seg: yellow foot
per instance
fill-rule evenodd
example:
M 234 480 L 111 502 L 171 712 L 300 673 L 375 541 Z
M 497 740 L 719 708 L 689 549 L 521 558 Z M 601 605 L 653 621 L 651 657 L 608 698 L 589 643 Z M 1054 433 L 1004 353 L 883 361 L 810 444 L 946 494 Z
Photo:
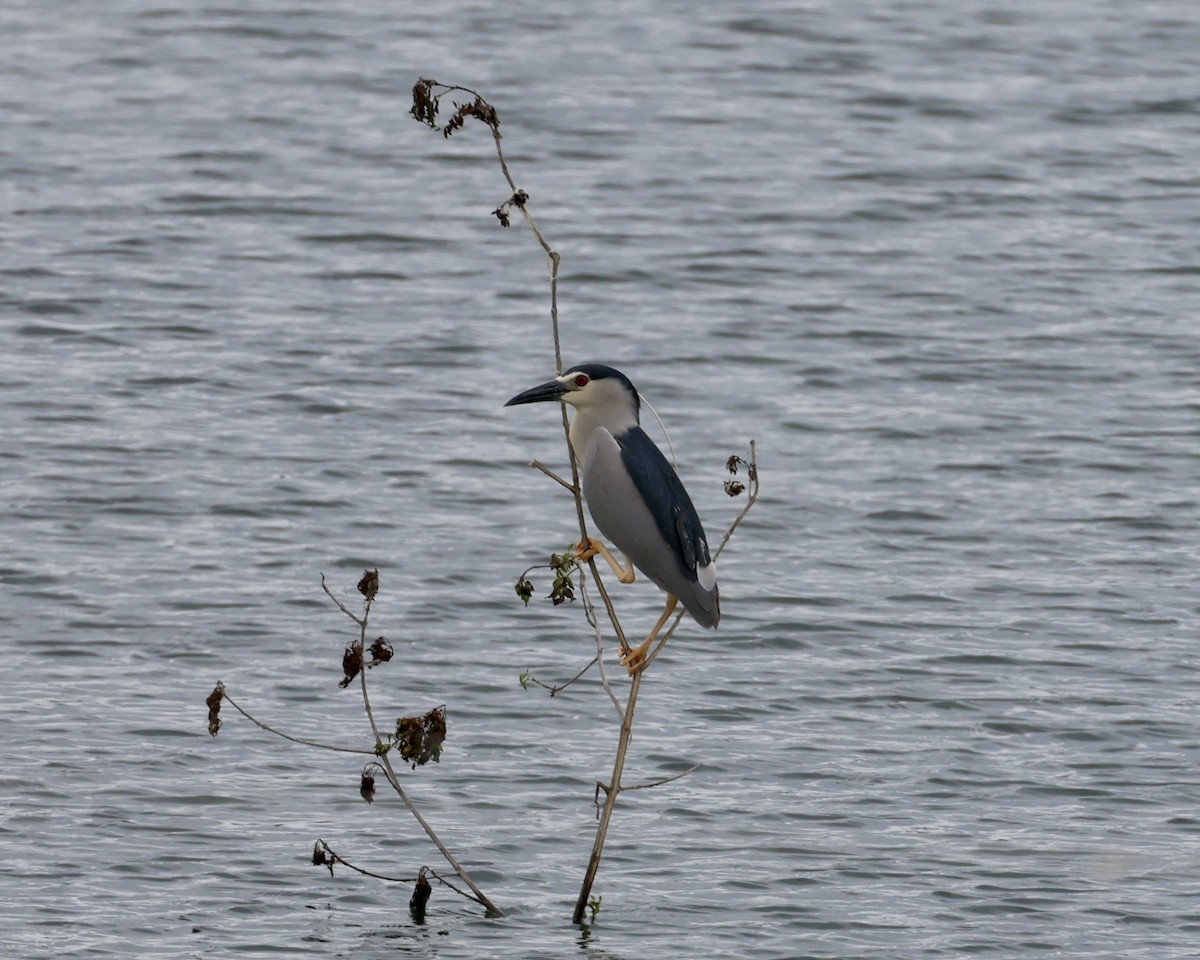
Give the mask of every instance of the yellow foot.
M 586 563 L 602 552 L 603 545 L 594 539 L 589 537 L 585 540 L 581 540 L 575 544 L 573 552 L 575 559 L 581 563 Z
M 574 554 L 577 561 L 581 563 L 586 563 L 598 555 L 605 559 L 621 583 L 626 584 L 634 582 L 635 578 L 635 570 L 630 560 L 624 568 L 619 564 L 614 556 L 602 542 L 594 538 L 589 537 L 585 540 L 581 540 L 575 545 Z
M 678 599 L 674 596 L 668 594 L 664 610 L 645 641 L 636 648 L 619 653 L 619 662 L 627 668 L 631 677 L 646 667 L 645 659 L 647 652 L 666 622 L 678 605 Z
M 618 652 L 618 660 L 627 670 L 631 677 L 645 668 L 645 656 L 654 638 L 652 637 L 635 648 Z

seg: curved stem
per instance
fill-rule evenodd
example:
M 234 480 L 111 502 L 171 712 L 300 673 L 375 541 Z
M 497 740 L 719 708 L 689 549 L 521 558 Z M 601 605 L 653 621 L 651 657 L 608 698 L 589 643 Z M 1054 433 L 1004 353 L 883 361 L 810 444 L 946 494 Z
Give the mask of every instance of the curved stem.
M 288 741 L 332 751 L 374 755 L 374 751 L 360 748 L 344 747 L 301 738 L 289 735 L 259 720 L 247 711 L 225 692 L 222 697 L 247 719 L 262 729 Z
M 493 916 L 503 917 L 504 913 L 490 901 L 469 876 L 413 803 L 400 783 L 387 753 L 382 749 L 385 745 L 380 735 L 367 690 L 367 669 L 362 669 L 359 675 L 364 708 L 370 724 L 378 750 L 380 762 L 389 782 L 409 811 L 421 826 L 447 862 L 451 865 L 455 873 L 469 888 L 477 901 Z M 354 618 L 361 628 L 360 643 L 365 644 L 367 618 L 365 613 L 363 619 Z

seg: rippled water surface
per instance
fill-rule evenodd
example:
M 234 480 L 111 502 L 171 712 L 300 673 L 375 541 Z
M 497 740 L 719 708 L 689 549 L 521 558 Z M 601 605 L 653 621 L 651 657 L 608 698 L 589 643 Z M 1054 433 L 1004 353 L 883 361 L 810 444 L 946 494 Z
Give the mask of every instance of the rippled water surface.
M 624 0 L 592 6 L 517 4 L 12 2 L 0 10 L 0 578 L 3 940 L 10 956 L 822 957 L 1193 956 L 1200 939 L 1200 767 L 1197 568 L 1200 419 L 1200 12 L 1193 2 L 702 4 Z M 524 229 L 502 230 L 489 212 L 508 195 L 485 129 L 475 123 L 448 141 L 407 117 L 410 85 L 421 75 L 479 88 L 500 108 L 510 164 L 563 261 L 561 300 L 566 360 L 604 359 L 626 369 L 670 427 L 682 474 L 711 532 L 725 528 L 740 506 L 722 493 L 724 459 L 758 439 L 764 495 L 720 562 L 724 618 L 715 635 L 686 624 L 644 682 L 628 778 L 643 783 L 703 764 L 683 780 L 622 796 L 596 889 L 603 907 L 585 931 L 568 923 L 594 830 L 594 779 L 608 776 L 617 724 L 594 675 L 553 700 L 517 678 L 565 679 L 594 649 L 580 610 L 516 602 L 515 576 L 572 538 L 572 506 L 527 461 L 564 462 L 554 411 L 500 405 L 552 372 L 545 260 Z M 320 593 L 321 572 L 346 596 L 365 566 L 378 566 L 384 586 L 371 618 L 399 655 L 370 676 L 382 719 L 447 703 L 450 731 L 442 761 L 408 777 L 415 800 L 507 918 L 496 921 L 442 890 L 416 925 L 402 888 L 308 864 L 317 836 L 369 869 L 408 876 L 437 857 L 398 802 L 357 798 L 360 758 L 285 744 L 232 715 L 217 740 L 206 734 L 203 699 L 218 679 L 265 720 L 301 737 L 362 747 L 370 736 L 358 698 L 336 687 L 349 624 Z M 618 594 L 634 633 L 656 614 L 657 591 L 643 582 Z

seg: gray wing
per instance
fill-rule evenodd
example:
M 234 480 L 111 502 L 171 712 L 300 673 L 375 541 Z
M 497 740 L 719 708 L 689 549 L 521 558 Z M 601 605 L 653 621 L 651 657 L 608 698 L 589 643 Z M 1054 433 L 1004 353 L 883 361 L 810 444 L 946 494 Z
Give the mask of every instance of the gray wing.
M 666 592 L 678 598 L 693 617 L 703 626 L 716 626 L 720 617 L 718 588 L 702 525 L 687 493 L 670 464 L 640 427 L 635 427 L 616 438 L 605 428 L 595 428 L 588 444 L 582 478 L 584 493 L 597 528 L 645 575 Z

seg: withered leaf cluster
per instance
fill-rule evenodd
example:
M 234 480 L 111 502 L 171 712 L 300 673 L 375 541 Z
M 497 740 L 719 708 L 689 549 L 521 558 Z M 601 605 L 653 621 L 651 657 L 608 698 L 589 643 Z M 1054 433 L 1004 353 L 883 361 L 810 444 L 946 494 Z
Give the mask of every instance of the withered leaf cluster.
M 493 211 L 493 215 L 495 215 L 503 227 L 507 228 L 511 226 L 511 219 L 509 211 L 512 206 L 517 206 L 520 210 L 524 208 L 530 197 L 527 192 L 519 189 L 506 201 Z
M 378 764 L 371 762 L 364 767 L 361 774 L 360 787 L 360 794 L 367 803 L 373 803 L 375 795 L 375 771 L 380 768 Z
M 435 81 L 421 77 L 413 88 L 413 106 L 410 111 L 414 119 L 436 129 L 437 125 L 438 101 L 430 94 Z
M 573 576 L 578 563 L 572 550 L 562 554 L 553 554 L 547 567 L 554 575 L 551 591 L 546 597 L 556 606 L 575 599 L 575 587 Z M 527 578 L 528 570 L 519 577 L 513 588 L 518 596 L 527 607 L 535 589 L 534 584 Z
M 416 120 L 434 129 L 438 129 L 439 98 L 455 89 L 474 94 L 474 100 L 467 103 L 454 102 L 455 112 L 442 129 L 443 136 L 448 137 L 463 126 L 466 117 L 473 116 L 483 122 L 497 135 L 500 122 L 495 108 L 483 98 L 472 91 L 462 87 L 442 85 L 431 79 L 421 77 L 412 89 L 413 105 L 409 112 Z M 434 95 L 433 87 L 441 87 L 441 93 Z
M 414 921 L 420 922 L 424 920 L 427 904 L 432 892 L 431 885 L 426 877 L 427 867 L 422 867 L 418 874 L 409 906 Z
M 224 697 L 224 684 L 219 681 L 205 701 L 209 711 L 208 718 L 208 732 L 215 737 L 221 725 L 219 714 L 221 703 Z
M 757 470 L 756 465 L 736 455 L 728 457 L 726 465 L 728 472 L 732 475 L 737 475 L 740 467 L 744 467 L 747 472 L 748 478 L 751 483 L 757 483 Z M 739 496 L 745 489 L 745 485 L 738 480 L 727 480 L 724 484 L 725 492 L 731 497 Z
M 344 676 L 339 683 L 340 688 L 345 688 L 356 678 L 363 668 L 363 645 L 358 639 L 347 644 L 344 650 L 342 665 Z
M 550 566 L 555 575 L 551 591 L 548 597 L 556 607 L 569 600 L 575 600 L 574 585 L 572 577 L 575 567 L 575 560 L 573 554 L 555 554 L 551 556 Z
M 324 866 L 328 867 L 331 876 L 333 876 L 333 868 L 335 861 L 333 857 L 327 850 L 323 841 L 319 840 L 314 845 L 312 860 L 313 865 Z
M 456 112 L 442 129 L 443 135 L 448 138 L 456 130 L 463 126 L 466 116 L 474 116 L 494 131 L 498 130 L 500 121 L 494 108 L 480 96 L 476 96 L 473 102 L 462 104 L 455 102 Z
M 534 591 L 534 586 L 523 574 L 515 585 L 515 592 L 527 607 Z
M 413 769 L 430 761 L 438 762 L 446 735 L 445 705 L 433 709 L 421 717 L 398 717 L 393 741 L 393 745 L 399 749 L 402 759 L 410 764 Z
M 377 569 L 365 570 L 357 586 L 358 591 L 369 601 L 374 599 L 379 589 L 379 574 Z
M 370 660 L 365 662 L 362 642 L 358 640 L 352 641 L 346 645 L 343 654 L 342 666 L 344 677 L 339 683 L 340 688 L 346 688 L 358 675 L 364 667 L 369 668 L 390 661 L 394 655 L 393 647 L 384 636 L 377 637 L 368 649 Z
M 371 657 L 371 661 L 367 664 L 368 668 L 391 660 L 394 654 L 394 650 L 391 644 L 387 641 L 385 637 L 379 636 L 372 644 L 368 651 Z

